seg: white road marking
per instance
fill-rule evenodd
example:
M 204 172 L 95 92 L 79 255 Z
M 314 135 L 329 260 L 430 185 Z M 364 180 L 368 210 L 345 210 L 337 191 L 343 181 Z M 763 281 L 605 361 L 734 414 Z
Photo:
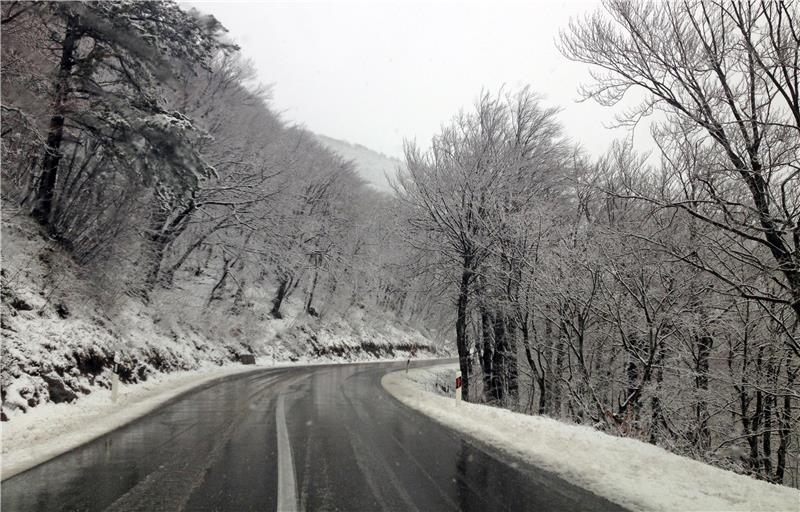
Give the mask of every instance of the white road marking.
M 295 480 L 295 474 L 285 414 L 285 397 L 282 392 L 278 398 L 276 413 L 276 424 L 278 456 L 278 479 L 277 510 L 281 512 L 295 512 L 298 508 L 297 490 Z

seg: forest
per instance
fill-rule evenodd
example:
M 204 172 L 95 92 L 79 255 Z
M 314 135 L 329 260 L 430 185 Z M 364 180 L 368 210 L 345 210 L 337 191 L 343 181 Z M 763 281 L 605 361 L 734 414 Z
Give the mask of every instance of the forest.
M 344 301 L 370 299 L 388 308 L 412 309 L 399 295 L 412 284 L 394 268 L 402 263 L 403 251 L 395 250 L 393 199 L 366 185 L 349 163 L 324 147 L 305 128 L 285 123 L 269 105 L 270 89 L 258 83 L 251 65 L 242 59 L 215 18 L 165 2 L 135 2 L 41 3 L 13 2 L 3 5 L 3 196 L 29 209 L 37 222 L 98 280 L 97 291 L 112 303 L 119 290 L 147 301 L 154 289 L 173 286 L 177 271 L 212 272 L 217 278 L 207 293 L 207 303 L 227 302 L 233 310 L 244 306 L 244 290 L 270 278 L 275 284 L 271 314 L 280 319 L 285 298 L 307 284 L 304 311 L 315 316 L 323 308 L 318 301 L 337 297 Z
M 285 122 L 270 104 L 270 95 L 217 19 L 169 1 L 2 3 L 2 200 L 30 213 L 46 235 L 70 254 L 109 310 L 128 297 L 146 303 L 194 275 L 214 276 L 203 292 L 205 304 L 238 314 L 249 309 L 248 289 L 269 290 L 272 318 L 281 318 L 287 296 L 301 297 L 307 316 L 332 315 L 338 305 L 369 304 L 454 345 L 463 379 L 464 399 L 587 425 L 772 482 L 800 487 L 800 26 L 800 8 L 794 2 L 693 1 L 670 3 L 606 0 L 600 10 L 563 28 L 557 47 L 566 58 L 591 66 L 593 80 L 578 86 L 584 99 L 612 107 L 631 94 L 642 95 L 635 108 L 618 111 L 618 124 L 640 130 L 646 118 L 655 150 L 643 151 L 624 138 L 599 157 L 589 156 L 559 120 L 559 111 L 529 88 L 476 91 L 475 104 L 455 114 L 428 143 L 405 142 L 405 161 L 392 179 L 393 193 L 379 192 L 360 179 L 351 163 L 320 144 L 307 129 Z
M 427 148 L 406 144 L 407 171 L 398 177 L 397 194 L 410 213 L 408 228 L 412 245 L 424 255 L 433 280 L 450 293 L 455 314 L 455 334 L 466 395 L 469 399 L 569 420 L 663 446 L 678 453 L 775 482 L 798 486 L 800 336 L 800 98 L 798 94 L 800 17 L 796 3 L 646 3 L 611 0 L 598 12 L 563 29 L 558 47 L 567 58 L 592 65 L 594 81 L 583 86 L 583 97 L 612 107 L 633 89 L 644 94 L 640 104 L 620 115 L 618 123 L 633 127 L 649 115 L 656 152 L 641 153 L 628 141 L 619 141 L 600 159 L 587 158 L 558 121 L 558 112 L 528 90 L 483 93 L 473 107 L 454 117 Z

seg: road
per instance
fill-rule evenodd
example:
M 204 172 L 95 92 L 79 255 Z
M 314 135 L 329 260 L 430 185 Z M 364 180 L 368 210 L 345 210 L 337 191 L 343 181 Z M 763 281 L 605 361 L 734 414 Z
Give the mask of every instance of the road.
M 2 482 L 2 511 L 186 510 L 199 511 L 331 510 L 357 511 L 400 510 L 442 511 L 541 510 L 623 510 L 617 506 L 547 473 L 481 446 L 403 406 L 381 388 L 380 379 L 388 371 L 405 367 L 404 362 L 272 369 L 223 379 L 184 394 L 144 417 L 79 448 Z

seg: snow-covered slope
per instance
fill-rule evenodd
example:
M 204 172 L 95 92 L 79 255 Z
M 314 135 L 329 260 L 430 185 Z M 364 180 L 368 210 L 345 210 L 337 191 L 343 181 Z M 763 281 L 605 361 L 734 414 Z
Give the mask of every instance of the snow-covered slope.
M 109 387 L 115 356 L 122 382 L 141 382 L 154 373 L 195 369 L 206 364 L 219 365 L 237 360 L 239 354 L 253 353 L 261 365 L 281 361 L 351 361 L 403 357 L 413 345 L 422 357 L 436 353 L 434 344 L 418 332 L 379 312 L 353 307 L 343 311 L 331 311 L 319 318 L 303 314 L 300 302 L 287 301 L 282 320 L 274 319 L 269 313 L 272 290 L 248 290 L 248 308 L 233 314 L 229 304 L 207 305 L 208 288 L 202 277 L 184 276 L 176 280 L 176 287 L 154 293 L 148 303 L 102 286 L 102 276 L 86 275 L 59 246 L 43 237 L 38 226 L 25 215 L 4 210 L 2 228 L 2 359 L 0 363 L 0 388 L 2 392 L 2 416 L 4 421 L 45 402 L 71 402 L 81 395 Z
M 670 453 L 659 447 L 633 439 L 611 436 L 588 427 L 566 424 L 546 417 L 526 415 L 484 405 L 460 402 L 432 391 L 440 388 L 442 373 L 455 372 L 456 364 L 387 374 L 382 381 L 383 386 L 402 402 L 463 434 L 473 437 L 515 457 L 552 472 L 577 485 L 633 510 L 674 511 L 744 511 L 797 512 L 800 508 L 800 491 L 754 479 Z
M 344 158 L 355 163 L 357 172 L 368 182 L 380 191 L 389 192 L 391 188 L 386 176 L 393 177 L 399 167 L 404 165 L 400 160 L 389 157 L 358 144 L 352 144 L 348 142 L 317 134 L 318 140 L 329 149 L 337 153 Z

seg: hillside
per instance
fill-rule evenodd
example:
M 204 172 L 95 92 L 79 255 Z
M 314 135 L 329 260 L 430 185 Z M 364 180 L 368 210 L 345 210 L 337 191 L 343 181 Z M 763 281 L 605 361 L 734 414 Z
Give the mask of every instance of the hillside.
M 104 290 L 99 278 L 82 271 L 62 248 L 42 236 L 40 227 L 28 217 L 5 206 L 2 227 L 2 365 L 0 369 L 3 421 L 45 402 L 72 402 L 78 397 L 110 386 L 115 354 L 121 381 L 130 383 L 144 381 L 155 373 L 180 371 L 235 361 L 240 354 L 254 353 L 258 363 L 267 365 L 282 361 L 354 361 L 405 357 L 414 346 L 422 357 L 431 356 L 439 350 L 430 340 L 384 313 L 359 304 L 331 309 L 317 318 L 303 313 L 302 301 L 291 296 L 285 304 L 283 319 L 273 318 L 269 313 L 273 288 L 251 287 L 246 292 L 248 306 L 237 313 L 219 303 L 208 305 L 205 300 L 213 281 L 208 275 L 178 274 L 175 287 L 158 289 L 147 303 L 136 297 Z
M 398 168 L 404 164 L 399 160 L 374 151 L 359 144 L 354 144 L 322 135 L 316 134 L 317 139 L 326 147 L 344 158 L 355 162 L 356 169 L 360 176 L 366 180 L 372 186 L 381 191 L 390 192 L 391 188 L 387 176 L 391 179 L 395 174 Z

